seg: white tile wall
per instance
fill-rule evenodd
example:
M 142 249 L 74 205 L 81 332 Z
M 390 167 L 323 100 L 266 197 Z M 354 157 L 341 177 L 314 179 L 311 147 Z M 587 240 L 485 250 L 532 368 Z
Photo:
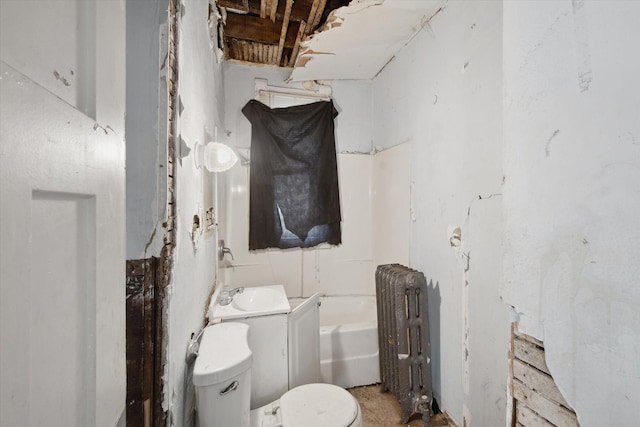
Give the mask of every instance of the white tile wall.
M 373 246 L 373 254 L 376 264 L 398 263 L 409 266 L 410 208 L 410 181 L 411 143 L 404 143 L 378 153 L 373 158 L 372 172 Z

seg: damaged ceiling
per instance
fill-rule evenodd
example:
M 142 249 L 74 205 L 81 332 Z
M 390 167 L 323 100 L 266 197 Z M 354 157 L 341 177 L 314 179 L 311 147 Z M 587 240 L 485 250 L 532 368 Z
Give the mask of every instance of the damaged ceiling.
M 223 32 L 221 36 L 226 59 L 291 68 L 299 51 L 301 41 L 304 40 L 325 22 L 329 13 L 335 9 L 348 4 L 349 0 L 215 0 L 221 12 L 223 24 Z
M 223 24 L 220 28 L 220 35 L 226 59 L 283 67 L 293 67 L 290 79 L 296 81 L 346 79 L 373 79 L 395 55 L 405 45 L 446 5 L 446 0 L 229 0 L 215 0 L 220 10 Z

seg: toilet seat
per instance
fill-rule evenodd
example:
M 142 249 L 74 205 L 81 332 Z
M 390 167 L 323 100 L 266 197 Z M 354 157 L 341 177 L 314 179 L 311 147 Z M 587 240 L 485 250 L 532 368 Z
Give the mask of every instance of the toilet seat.
M 358 404 L 351 394 L 342 388 L 329 384 L 314 383 L 297 387 L 284 394 L 280 399 L 280 408 L 284 427 L 293 426 L 318 427 L 346 427 L 352 425 L 358 413 Z
M 331 384 L 315 383 L 297 387 L 287 392 L 278 400 L 255 410 L 251 411 L 251 426 L 262 427 L 270 426 L 287 427 L 360 427 L 362 423 L 359 405 L 353 396 L 342 388 Z

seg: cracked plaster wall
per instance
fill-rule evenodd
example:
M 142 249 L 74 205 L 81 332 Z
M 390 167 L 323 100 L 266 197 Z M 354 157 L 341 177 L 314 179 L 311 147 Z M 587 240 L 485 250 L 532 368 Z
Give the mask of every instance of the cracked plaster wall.
M 181 104 L 176 133 L 187 147 L 176 151 L 177 160 L 176 169 L 177 230 L 174 254 L 174 264 L 169 292 L 167 365 L 165 369 L 165 404 L 169 412 L 169 425 L 188 426 L 194 422 L 195 395 L 191 383 L 185 388 L 185 376 L 189 378 L 192 366 L 185 366 L 185 355 L 191 334 L 197 334 L 204 325 L 204 318 L 209 296 L 213 289 L 217 273 L 217 229 L 206 229 L 206 211 L 215 205 L 215 175 L 197 167 L 194 160 L 195 142 L 207 142 L 215 138 L 216 128 L 223 129 L 224 101 L 222 62 L 210 37 L 208 22 L 208 2 L 196 0 L 183 0 L 178 26 L 178 96 Z M 194 215 L 198 215 L 200 227 L 194 232 Z
M 637 23 L 640 12 L 640 3 L 623 1 L 602 2 L 574 0 L 557 2 L 504 2 L 504 111 L 505 153 L 504 218 L 505 222 L 503 296 L 520 314 L 520 330 L 545 342 L 547 363 L 563 395 L 576 411 L 581 425 L 585 427 L 611 425 L 612 416 L 617 425 L 637 425 L 637 403 L 640 399 L 640 291 L 637 280 L 640 275 L 640 114 L 638 103 L 640 96 L 640 58 L 634 54 L 640 33 Z
M 445 9 L 399 53 L 375 79 L 373 85 L 373 145 L 377 150 L 411 140 L 412 215 L 410 253 L 411 266 L 425 273 L 430 287 L 429 300 L 434 392 L 441 405 L 461 426 L 505 426 L 506 386 L 508 367 L 509 329 L 508 308 L 499 298 L 501 262 L 501 210 L 502 174 L 501 31 L 502 7 L 500 2 L 449 2 Z M 460 228 L 460 241 L 450 240 L 456 227 Z

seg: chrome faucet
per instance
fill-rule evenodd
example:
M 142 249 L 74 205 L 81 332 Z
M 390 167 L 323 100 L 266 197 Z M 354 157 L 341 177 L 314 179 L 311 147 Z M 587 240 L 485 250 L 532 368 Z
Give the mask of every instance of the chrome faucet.
M 239 287 L 229 290 L 225 287 L 224 286 L 221 290 L 218 300 L 220 305 L 224 306 L 228 305 L 232 302 L 233 298 L 237 293 L 241 293 L 244 291 L 244 287 Z

